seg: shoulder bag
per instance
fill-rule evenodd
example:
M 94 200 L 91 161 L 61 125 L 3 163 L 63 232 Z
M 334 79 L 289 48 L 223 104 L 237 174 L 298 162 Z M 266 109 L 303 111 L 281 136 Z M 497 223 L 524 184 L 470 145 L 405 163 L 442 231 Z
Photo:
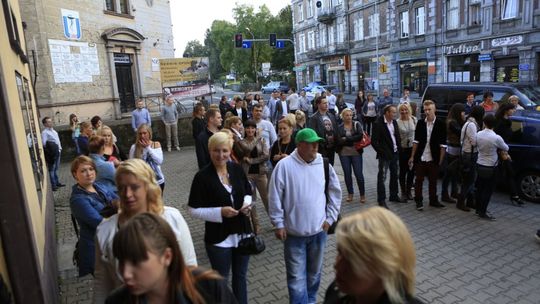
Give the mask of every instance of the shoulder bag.
M 363 130 L 363 134 L 362 139 L 354 143 L 354 146 L 356 150 L 360 153 L 362 152 L 364 148 L 370 145 L 371 145 L 371 139 L 369 135 L 364 131 Z M 357 121 L 355 124 L 355 128 L 356 127 L 356 123 L 358 123 Z
M 253 229 L 253 224 L 251 218 L 251 216 L 247 216 L 248 222 L 244 221 L 246 227 L 245 231 L 246 233 L 241 235 L 244 236 L 238 243 L 237 251 L 242 255 L 256 255 L 262 253 L 266 247 L 263 239 L 255 233 L 255 229 Z M 248 227 L 251 227 L 251 234 L 249 231 Z

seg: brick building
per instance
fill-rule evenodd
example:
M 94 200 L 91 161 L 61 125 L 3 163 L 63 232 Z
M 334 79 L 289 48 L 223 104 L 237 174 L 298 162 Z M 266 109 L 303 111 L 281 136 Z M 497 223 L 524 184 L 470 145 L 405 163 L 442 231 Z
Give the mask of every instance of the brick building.
M 68 118 L 71 113 L 77 114 L 82 122 L 97 114 L 106 120 L 119 119 L 134 108 L 134 102 L 137 97 L 145 98 L 149 102 L 158 102 L 161 90 L 158 59 L 174 57 L 172 29 L 169 0 L 83 0 L 77 1 L 45 0 L 20 0 L 21 11 L 26 27 L 25 31 L 28 51 L 32 70 L 35 61 L 36 67 L 34 73 L 38 106 L 41 116 L 52 116 L 57 125 L 68 124 Z
M 415 94 L 421 94 L 429 83 L 444 82 L 472 82 L 483 81 L 540 83 L 540 2 L 531 0 L 447 0 L 443 1 L 427 0 L 416 1 L 332 0 L 293 0 L 292 4 L 293 10 L 293 30 L 298 88 L 312 81 L 322 80 L 335 85 L 343 92 L 355 92 L 359 89 L 378 91 L 384 87 L 391 89 L 394 95 L 399 95 L 404 87 L 409 87 Z

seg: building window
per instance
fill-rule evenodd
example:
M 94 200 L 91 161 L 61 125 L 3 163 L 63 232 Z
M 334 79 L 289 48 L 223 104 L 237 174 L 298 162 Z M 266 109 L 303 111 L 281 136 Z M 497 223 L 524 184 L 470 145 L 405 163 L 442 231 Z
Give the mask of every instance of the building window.
M 326 46 L 326 37 L 327 31 L 326 27 L 323 27 L 319 32 L 319 38 L 320 46 L 322 47 Z
M 124 14 L 128 14 L 130 13 L 129 8 L 129 0 L 120 0 L 120 13 Z
M 358 41 L 359 40 L 363 40 L 364 38 L 364 23 L 363 18 L 359 18 L 353 21 L 354 31 L 354 39 Z
M 106 0 L 105 3 L 107 12 L 108 11 L 113 11 L 114 13 L 115 9 L 115 0 Z
M 333 45 L 334 43 L 334 26 L 329 26 L 328 29 L 328 43 L 329 45 Z
M 422 7 L 418 7 L 415 9 L 416 17 L 416 35 L 424 35 L 425 33 L 425 9 L 422 5 Z
M 455 56 L 448 56 L 448 82 L 476 82 L 480 81 L 480 63 L 478 60 L 478 54 L 471 54 L 473 55 Z
M 309 18 L 313 17 L 313 0 L 308 0 L 307 13 L 307 17 Z
M 379 33 L 379 14 L 377 13 L 374 14 L 369 16 L 369 35 L 370 37 L 374 37 L 378 35 Z
M 311 32 L 308 32 L 308 49 L 314 49 L 315 47 L 315 35 L 313 31 L 309 31 Z
M 304 4 L 300 3 L 298 5 L 298 18 L 299 22 L 302 22 L 304 19 L 303 5 Z
M 481 9 L 480 5 L 481 1 L 475 0 L 470 0 L 469 4 L 469 25 L 481 25 Z
M 401 33 L 400 37 L 402 38 L 406 38 L 409 37 L 409 13 L 408 11 L 404 11 L 400 13 L 400 17 Z
M 501 3 L 501 16 L 503 20 L 506 19 L 517 18 L 518 6 L 519 1 L 517 0 L 502 0 Z
M 343 43 L 344 41 L 344 31 L 345 31 L 344 27 L 344 23 L 339 23 L 337 26 L 337 43 Z
M 304 34 L 300 34 L 299 37 L 299 53 L 304 53 L 306 49 L 305 46 L 305 36 Z
M 457 29 L 459 24 L 459 0 L 448 0 L 447 3 L 447 29 Z

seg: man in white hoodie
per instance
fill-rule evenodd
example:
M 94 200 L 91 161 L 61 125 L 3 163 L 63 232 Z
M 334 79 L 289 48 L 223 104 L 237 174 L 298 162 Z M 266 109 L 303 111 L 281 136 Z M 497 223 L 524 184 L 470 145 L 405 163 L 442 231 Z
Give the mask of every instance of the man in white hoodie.
M 325 177 L 323 157 L 318 152 L 318 143 L 322 140 L 313 129 L 305 128 L 298 132 L 296 136 L 296 142 L 297 148 L 287 157 L 278 162 L 271 176 L 269 187 L 269 212 L 271 220 L 275 228 L 275 236 L 284 242 L 284 252 L 287 274 L 287 280 L 290 303 L 316 303 L 317 292 L 320 282 L 321 272 L 328 227 L 337 220 L 341 204 L 341 190 L 339 180 L 332 166 L 328 167 L 328 197 L 325 193 Z

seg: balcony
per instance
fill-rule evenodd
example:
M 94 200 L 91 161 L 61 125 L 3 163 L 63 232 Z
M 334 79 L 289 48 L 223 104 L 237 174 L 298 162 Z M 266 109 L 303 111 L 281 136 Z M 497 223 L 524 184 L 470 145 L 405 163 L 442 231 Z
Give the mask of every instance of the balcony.
M 331 24 L 334 20 L 336 17 L 336 11 L 335 7 L 331 7 L 329 8 L 322 8 L 318 10 L 317 20 L 322 23 L 327 24 Z

